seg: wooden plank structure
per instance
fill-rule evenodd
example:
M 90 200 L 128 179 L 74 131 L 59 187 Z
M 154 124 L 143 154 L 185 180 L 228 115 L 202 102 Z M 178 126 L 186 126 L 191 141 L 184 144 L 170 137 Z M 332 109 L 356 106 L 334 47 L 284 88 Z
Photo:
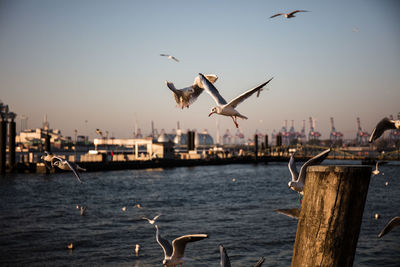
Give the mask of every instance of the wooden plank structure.
M 369 185 L 371 173 L 371 167 L 354 165 L 356 166 L 310 166 L 307 170 L 307 174 L 302 205 L 299 218 L 291 266 L 338 266 L 343 267 L 348 266 L 352 266 L 360 230 L 363 212 Z

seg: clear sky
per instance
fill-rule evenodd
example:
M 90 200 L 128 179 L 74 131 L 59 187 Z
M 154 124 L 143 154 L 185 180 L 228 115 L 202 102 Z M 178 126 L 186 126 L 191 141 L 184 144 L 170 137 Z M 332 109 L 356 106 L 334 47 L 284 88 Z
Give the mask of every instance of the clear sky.
M 329 118 L 334 116 L 336 129 L 343 132 L 346 138 L 354 138 L 356 130 L 356 117 L 360 116 L 363 129 L 369 132 L 382 117 L 400 113 L 400 2 L 395 0 L 309 1 L 243 1 L 177 1 L 171 0 L 149 1 L 94 1 L 84 0 L 60 1 L 0 0 L 0 99 L 19 115 L 28 115 L 28 127 L 40 127 L 45 113 L 52 128 L 59 128 L 64 135 L 73 136 L 74 128 L 81 134 L 95 136 L 94 131 L 99 128 L 121 138 L 132 137 L 135 118 L 143 133 L 149 133 L 152 119 L 156 128 L 171 131 L 179 120 L 182 129 L 206 129 L 215 136 L 217 116 L 222 134 L 228 127 L 232 133 L 236 131 L 230 118 L 216 115 L 208 117 L 209 110 L 216 104 L 205 92 L 189 109 L 181 110 L 177 108 L 170 92 L 165 85 L 165 80 L 173 81 L 178 89 L 190 85 L 199 72 L 217 74 L 219 78 L 215 85 L 227 101 L 274 76 L 274 78 L 259 98 L 251 97 L 236 108 L 249 120 L 239 120 L 240 129 L 249 136 L 257 129 L 265 134 L 281 128 L 284 120 L 294 120 L 296 130 L 300 130 L 302 120 L 312 116 L 317 120 L 317 129 L 327 138 L 330 130 Z M 268 17 L 279 12 L 289 12 L 297 9 L 309 10 L 291 19 Z M 180 59 L 179 63 L 160 56 L 159 53 L 169 53 Z

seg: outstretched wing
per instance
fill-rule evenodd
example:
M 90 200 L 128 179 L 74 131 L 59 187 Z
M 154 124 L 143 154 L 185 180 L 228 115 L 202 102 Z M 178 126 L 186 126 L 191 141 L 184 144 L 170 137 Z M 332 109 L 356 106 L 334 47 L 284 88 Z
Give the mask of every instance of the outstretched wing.
M 270 18 L 272 18 L 282 15 L 284 15 L 284 13 L 278 13 L 276 14 L 271 16 Z
M 80 178 L 79 174 L 76 169 L 75 166 L 72 165 L 68 160 L 64 160 L 65 162 L 68 166 L 73 172 L 77 178 L 80 183 L 82 183 L 82 182 Z
M 293 153 L 290 158 L 288 165 L 288 167 L 292 177 L 291 181 L 297 181 L 299 174 L 297 170 L 294 156 L 295 153 Z
M 295 14 L 295 13 L 302 12 L 309 12 L 306 10 L 296 10 L 291 12 L 287 15 L 290 16 L 291 16 Z
M 263 257 L 261 258 L 260 258 L 258 262 L 253 266 L 255 267 L 261 267 L 263 263 L 265 260 L 265 258 Z
M 331 150 L 330 148 L 322 152 L 314 157 L 310 159 L 305 163 L 303 165 L 300 170 L 299 179 L 298 177 L 298 182 L 300 182 L 304 184 L 305 180 L 307 167 L 320 164 L 328 155 Z
M 179 61 L 176 57 L 172 56 L 169 57 L 177 62 L 179 62 Z
M 300 210 L 301 209 L 293 208 L 291 209 L 274 209 L 275 212 L 285 215 L 289 217 L 295 218 L 297 219 L 299 218 Z
M 221 258 L 220 263 L 221 267 L 231 267 L 230 260 L 227 253 L 225 249 L 222 245 L 219 245 L 220 255 Z
M 273 78 L 271 78 L 266 82 L 242 94 L 234 99 L 228 103 L 228 106 L 235 108 L 242 102 L 256 92 L 261 90 L 264 86 L 270 82 Z
M 227 104 L 226 100 L 219 94 L 219 92 L 209 80 L 205 78 L 203 74 L 199 73 L 201 83 L 202 83 L 204 88 L 208 94 L 212 97 L 217 104 L 221 106 Z
M 400 226 L 400 218 L 399 216 L 395 216 L 397 217 L 392 218 L 386 225 L 378 235 L 379 238 L 393 230 L 395 228 L 399 226 Z
M 164 252 L 164 254 L 166 257 L 170 257 L 172 255 L 173 251 L 173 249 L 171 245 L 168 240 L 165 239 L 161 237 L 160 233 L 159 235 L 159 230 L 157 224 L 156 227 L 156 239 L 157 243 L 161 246 Z
M 389 119 L 386 117 L 379 122 L 378 123 L 371 134 L 369 141 L 371 143 L 380 137 L 384 132 L 385 131 L 391 129 L 396 129 L 394 121 Z
M 191 235 L 187 235 L 177 238 L 172 242 L 173 250 L 172 257 L 180 258 L 184 257 L 184 253 L 185 249 L 187 243 L 192 242 L 198 241 L 204 239 L 208 237 L 208 235 L 206 234 L 193 234 Z

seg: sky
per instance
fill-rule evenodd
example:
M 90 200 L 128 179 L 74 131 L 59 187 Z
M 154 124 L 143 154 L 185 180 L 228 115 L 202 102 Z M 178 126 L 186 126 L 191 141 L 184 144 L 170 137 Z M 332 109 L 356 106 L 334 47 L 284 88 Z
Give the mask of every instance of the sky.
M 308 118 L 313 117 L 323 138 L 329 138 L 330 117 L 334 117 L 336 130 L 343 132 L 346 140 L 356 136 L 356 118 L 360 117 L 363 130 L 370 132 L 381 118 L 400 112 L 400 5 L 396 0 L 308 1 L 289 0 L 237 1 L 199 1 L 151 0 L 145 1 L 35 0 L 0 0 L 0 99 L 19 115 L 16 120 L 18 131 L 22 114 L 28 117 L 28 128 L 41 127 L 45 113 L 51 128 L 60 129 L 63 135 L 72 136 L 75 128 L 79 135 L 96 137 L 95 128 L 107 131 L 116 138 L 131 138 L 136 122 L 142 133 L 149 134 L 153 120 L 156 129 L 170 132 L 179 122 L 182 129 L 208 130 L 215 137 L 218 125 L 221 135 L 228 129 L 233 133 L 237 132 L 230 117 L 208 114 L 216 102 L 204 92 L 189 109 L 179 109 L 165 84 L 166 80 L 173 82 L 178 89 L 191 85 L 198 73 L 215 74 L 219 77 L 215 85 L 227 102 L 238 95 L 274 77 L 258 98 L 253 96 L 238 106 L 237 110 L 249 119 L 239 121 L 240 130 L 250 137 L 256 131 L 270 134 L 274 130 L 280 130 L 285 120 L 294 120 L 294 127 L 299 131 L 303 120 L 307 121 L 306 129 L 308 133 Z M 297 9 L 310 11 L 297 14 L 295 18 L 287 19 L 281 16 L 271 19 L 271 15 Z M 180 62 L 161 57 L 160 53 L 173 54 Z

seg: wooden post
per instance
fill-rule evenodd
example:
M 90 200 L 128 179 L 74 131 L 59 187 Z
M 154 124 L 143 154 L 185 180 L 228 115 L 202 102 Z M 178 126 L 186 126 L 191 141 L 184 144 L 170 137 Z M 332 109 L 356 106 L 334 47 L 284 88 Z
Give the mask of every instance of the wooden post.
M 9 164 L 10 172 L 13 172 L 15 168 L 16 156 L 16 133 L 16 124 L 14 121 L 10 121 L 9 124 L 9 140 L 8 144 L 9 154 Z
M 257 162 L 258 156 L 258 136 L 256 133 L 254 136 L 254 145 L 255 159 Z
M 294 246 L 292 262 L 291 266 L 353 266 L 353 262 L 361 225 L 362 217 L 370 180 L 371 172 L 371 167 L 365 166 L 309 166 L 307 172 L 303 200 L 297 228 L 296 238 Z
M 0 174 L 5 174 L 6 172 L 6 157 L 7 133 L 7 124 L 5 120 L 1 119 L 0 124 Z

